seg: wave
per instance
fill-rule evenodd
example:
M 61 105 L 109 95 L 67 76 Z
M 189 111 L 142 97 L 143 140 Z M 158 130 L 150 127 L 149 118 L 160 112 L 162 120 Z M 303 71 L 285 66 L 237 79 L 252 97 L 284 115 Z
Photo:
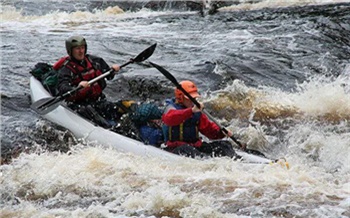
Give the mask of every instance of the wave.
M 104 10 L 97 10 L 93 12 L 86 11 L 82 11 L 78 10 L 73 12 L 67 12 L 58 10 L 52 11 L 46 14 L 42 15 L 26 15 L 23 11 L 23 9 L 18 9 L 13 6 L 4 6 L 0 14 L 1 14 L 3 21 L 10 21 L 27 22 L 39 20 L 49 20 L 58 22 L 64 20 L 96 20 L 116 16 L 125 12 L 117 6 L 113 7 L 109 7 Z
M 240 139 L 252 149 L 264 150 L 270 153 L 279 154 L 288 153 L 288 159 L 298 160 L 300 156 L 308 159 L 309 163 L 319 166 L 329 172 L 349 172 L 348 161 L 350 156 L 348 152 L 349 148 L 350 92 L 350 66 L 347 66 L 340 76 L 313 76 L 303 83 L 297 84 L 295 89 L 291 91 L 286 91 L 273 87 L 262 87 L 254 88 L 246 86 L 242 81 L 236 80 L 224 89 L 219 91 L 213 92 L 205 104 L 216 117 L 226 120 L 229 129 L 238 134 Z
M 264 121 L 274 119 L 291 117 L 299 119 L 303 119 L 308 118 L 331 122 L 337 122 L 350 119 L 350 91 L 349 74 L 350 70 L 348 67 L 341 76 L 336 77 L 322 76 L 315 76 L 300 84 L 297 84 L 295 89 L 291 92 L 284 91 L 271 87 L 267 87 L 253 88 L 245 86 L 240 80 L 237 80 L 223 90 L 218 91 L 216 96 L 209 103 L 213 107 L 215 111 L 220 111 L 224 109 L 231 111 L 224 114 L 226 119 L 232 119 L 231 115 L 240 118 L 247 119 L 251 117 L 255 120 Z M 253 117 L 251 114 L 253 110 Z
M 21 2 L 3 1 L 0 11 L 3 21 L 9 21 L 14 20 L 19 21 L 43 18 L 55 18 L 59 20 L 63 18 L 80 19 L 85 18 L 94 19 L 106 17 L 124 13 L 133 14 L 136 12 L 151 12 L 149 11 L 157 12 L 164 11 L 173 12 L 200 11 L 213 9 L 213 7 L 219 11 L 255 10 L 267 8 L 282 8 L 300 6 L 321 5 L 345 3 L 350 2 L 349 0 L 292 0 L 288 1 L 282 0 L 247 0 L 225 1 L 202 0 L 186 1 L 145 1 L 141 0 L 127 1 L 121 1 L 119 0 L 102 2 L 88 1 L 52 0 L 50 1 L 27 1 Z
M 283 8 L 301 6 L 310 6 L 323 5 L 332 4 L 345 3 L 350 2 L 349 0 L 291 0 L 287 1 L 281 0 L 271 0 L 251 1 L 247 0 L 245 1 L 241 1 L 242 3 L 229 6 L 226 6 L 219 9 L 219 11 L 230 11 L 251 10 L 258 10 L 268 8 Z

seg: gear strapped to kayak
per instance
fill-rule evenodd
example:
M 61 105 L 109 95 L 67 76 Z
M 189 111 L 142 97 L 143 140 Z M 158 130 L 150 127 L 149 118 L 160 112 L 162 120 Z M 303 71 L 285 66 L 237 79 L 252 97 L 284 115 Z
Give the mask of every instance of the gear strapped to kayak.
M 58 71 L 54 69 L 52 65 L 46 63 L 40 62 L 38 62 L 30 72 L 31 76 L 32 75 L 42 83 L 45 88 L 51 95 L 56 96 L 58 93 L 57 87 L 58 81 L 58 76 L 57 78 Z
M 130 120 L 133 122 L 138 129 L 141 140 L 146 144 L 154 145 L 159 147 L 164 141 L 162 129 L 161 117 L 163 112 L 156 104 L 152 103 L 141 103 L 143 104 L 136 105 L 133 111 L 129 115 Z

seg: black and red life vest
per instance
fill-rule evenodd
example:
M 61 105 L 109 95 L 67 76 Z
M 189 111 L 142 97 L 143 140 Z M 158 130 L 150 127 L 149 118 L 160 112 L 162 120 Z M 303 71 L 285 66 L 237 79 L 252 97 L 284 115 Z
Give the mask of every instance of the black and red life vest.
M 71 60 L 69 56 L 65 56 L 58 60 L 53 66 L 54 69 L 57 70 L 61 69 L 62 67 L 66 67 L 71 70 L 73 74 L 73 78 L 71 84 L 73 86 L 78 86 L 81 81 L 90 81 L 103 73 L 99 69 L 94 68 L 91 60 L 87 57 L 85 57 L 86 67 L 83 66 Z M 88 87 L 80 90 L 75 94 L 70 97 L 66 99 L 69 101 L 81 101 L 85 99 L 90 99 L 94 100 L 101 96 L 103 88 L 97 81 Z

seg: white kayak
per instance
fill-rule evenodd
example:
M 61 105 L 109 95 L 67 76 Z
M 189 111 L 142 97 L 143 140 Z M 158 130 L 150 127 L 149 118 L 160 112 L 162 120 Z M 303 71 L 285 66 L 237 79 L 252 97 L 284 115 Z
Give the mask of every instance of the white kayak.
M 161 158 L 171 160 L 177 160 L 184 157 L 182 157 L 153 146 L 144 144 L 143 142 L 138 141 L 101 127 L 87 120 L 68 108 L 63 103 L 48 113 L 42 116 L 46 119 L 68 130 L 78 139 L 82 139 L 87 142 L 93 142 L 107 146 L 111 146 L 121 152 L 132 153 L 137 155 Z M 30 83 L 31 99 L 32 103 L 44 98 L 52 97 L 49 93 L 36 78 L 32 76 L 30 79 Z M 241 155 L 243 158 L 242 162 L 253 163 L 259 163 L 267 164 L 274 161 L 263 157 L 236 150 L 237 154 Z

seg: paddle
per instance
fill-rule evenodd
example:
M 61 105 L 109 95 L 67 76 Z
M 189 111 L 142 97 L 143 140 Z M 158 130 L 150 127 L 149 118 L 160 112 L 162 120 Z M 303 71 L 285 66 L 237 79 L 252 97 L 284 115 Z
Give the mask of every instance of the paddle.
M 162 67 L 154 63 L 150 62 L 149 63 L 159 71 L 168 79 L 179 89 L 199 108 L 200 108 L 200 105 L 198 101 L 194 98 L 181 86 L 173 75 Z M 245 148 L 234 136 L 228 137 L 231 139 L 240 147 L 238 148 L 248 153 L 264 157 L 266 157 L 264 154 L 259 151 Z M 215 118 L 208 113 L 205 109 L 202 109 L 203 113 L 207 115 L 210 120 L 211 120 L 220 127 L 221 131 L 225 134 L 228 135 L 228 130 L 215 120 Z
M 59 96 L 55 97 L 50 97 L 41 99 L 33 103 L 30 107 L 40 115 L 44 115 L 57 108 L 60 102 L 69 96 L 83 88 L 82 86 L 77 86 L 77 87 L 70 91 Z M 122 68 L 132 63 L 139 62 L 141 62 L 149 58 L 153 53 L 155 49 L 157 44 L 156 43 L 146 49 L 134 58 L 131 59 L 127 62 L 121 65 L 120 68 Z M 88 82 L 89 84 L 90 85 L 108 76 L 112 71 L 113 73 L 113 69 L 110 69 L 110 70 L 97 77 L 93 79 Z

